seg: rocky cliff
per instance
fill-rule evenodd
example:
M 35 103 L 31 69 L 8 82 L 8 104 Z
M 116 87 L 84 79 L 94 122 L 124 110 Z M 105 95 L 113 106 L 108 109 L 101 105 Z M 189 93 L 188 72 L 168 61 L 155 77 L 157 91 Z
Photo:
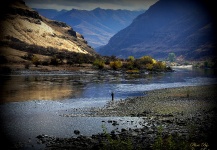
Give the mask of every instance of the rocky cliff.
M 92 55 L 96 52 L 88 45 L 86 40 L 84 39 L 82 35 L 75 31 L 69 26 L 66 23 L 50 20 L 40 15 L 35 11 L 26 6 L 23 1 L 15 1 L 9 5 L 5 6 L 5 10 L 1 16 L 1 26 L 0 30 L 1 34 L 0 36 L 1 40 L 1 45 L 8 46 L 14 46 L 13 42 L 18 45 L 19 43 L 24 47 L 35 45 L 33 46 L 37 47 L 41 47 L 45 49 L 47 48 L 54 49 L 58 51 L 63 50 L 78 53 L 88 54 Z M 21 50 L 23 49 L 18 49 Z

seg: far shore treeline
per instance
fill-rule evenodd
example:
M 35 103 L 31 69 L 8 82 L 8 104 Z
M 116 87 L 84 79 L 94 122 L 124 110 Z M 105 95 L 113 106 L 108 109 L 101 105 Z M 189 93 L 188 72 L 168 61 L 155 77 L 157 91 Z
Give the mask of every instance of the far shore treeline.
M 187 65 L 192 64 L 197 67 L 204 67 L 215 68 L 216 64 L 215 61 L 201 61 L 203 62 L 197 61 L 186 61 L 176 57 L 175 53 L 168 53 L 168 57 L 163 60 L 157 60 L 150 56 L 143 56 L 139 58 L 135 58 L 134 56 L 130 56 L 125 59 L 118 58 L 115 56 L 102 56 L 96 53 L 89 54 L 85 54 L 73 52 L 66 50 L 59 50 L 51 47 L 45 48 L 40 46 L 34 45 L 27 45 L 17 40 L 12 46 L 10 43 L 10 47 L 17 49 L 21 49 L 24 53 L 20 57 L 23 61 L 18 62 L 18 64 L 23 65 L 23 69 L 31 69 L 31 67 L 47 66 L 52 67 L 56 66 L 67 65 L 69 68 L 74 66 L 87 65 L 92 66 L 92 69 L 103 70 L 119 70 L 124 71 L 128 73 L 138 73 L 146 71 L 172 71 L 170 66 L 177 65 Z M 4 55 L 0 55 L 0 64 L 6 67 L 1 67 L 1 72 L 10 73 L 11 70 L 9 65 L 6 64 L 11 64 L 10 60 L 7 59 Z M 6 45 L 9 43 L 1 43 Z

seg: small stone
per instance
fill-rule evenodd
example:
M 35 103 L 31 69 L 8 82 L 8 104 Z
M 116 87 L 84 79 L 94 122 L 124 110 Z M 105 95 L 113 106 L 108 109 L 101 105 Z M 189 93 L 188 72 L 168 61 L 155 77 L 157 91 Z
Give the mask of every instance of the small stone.
M 123 132 L 127 131 L 127 130 L 123 128 L 122 127 L 121 132 Z
M 79 135 L 80 133 L 80 131 L 78 130 L 74 130 L 74 134 Z

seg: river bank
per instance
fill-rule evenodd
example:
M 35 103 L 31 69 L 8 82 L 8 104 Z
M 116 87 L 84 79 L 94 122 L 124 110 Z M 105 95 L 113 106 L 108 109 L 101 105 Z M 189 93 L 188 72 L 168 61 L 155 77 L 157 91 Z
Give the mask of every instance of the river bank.
M 137 97 L 115 102 L 109 102 L 105 108 L 93 108 L 86 113 L 82 112 L 84 116 L 93 117 L 125 117 L 123 116 L 140 117 L 145 121 L 139 121 L 140 127 L 132 129 L 130 128 L 123 128 L 119 129 L 121 123 L 123 123 L 121 119 L 117 120 L 102 120 L 102 124 L 111 124 L 118 130 L 108 131 L 102 126 L 105 132 L 90 136 L 82 136 L 79 131 L 74 131 L 77 135 L 77 137 L 67 138 L 54 137 L 49 135 L 44 135 L 42 134 L 37 136 L 38 143 L 46 145 L 45 149 L 120 149 L 120 147 L 125 150 L 127 146 L 130 149 L 157 149 L 160 147 L 166 149 L 170 148 L 177 149 L 216 149 L 215 137 L 216 133 L 216 115 L 217 109 L 216 100 L 216 91 L 217 85 L 211 85 L 207 86 L 199 86 L 183 87 L 150 91 L 146 92 L 146 96 L 142 97 Z M 67 113 L 63 113 L 61 117 L 75 117 L 74 110 L 68 109 Z M 133 121 L 129 121 L 129 123 L 133 123 Z

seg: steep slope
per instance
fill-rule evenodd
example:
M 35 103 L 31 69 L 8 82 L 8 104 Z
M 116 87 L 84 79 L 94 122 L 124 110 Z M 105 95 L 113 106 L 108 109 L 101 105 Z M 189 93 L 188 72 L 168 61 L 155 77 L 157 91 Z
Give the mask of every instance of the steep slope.
M 71 26 L 77 31 L 82 34 L 91 46 L 95 48 L 103 45 L 107 44 L 110 38 L 116 33 L 122 29 L 128 26 L 132 21 L 135 18 L 140 14 L 144 12 L 145 11 L 138 11 L 120 10 L 116 10 L 96 8 L 96 9 L 90 11 L 73 9 L 67 12 L 57 16 L 52 19 L 56 20 L 61 21 L 66 23 Z
M 215 28 L 213 14 L 202 1 L 186 0 L 161 0 L 152 6 L 147 11 L 136 18 L 131 25 L 119 32 L 111 38 L 108 44 L 100 49 L 99 53 L 103 55 L 116 55 L 122 57 L 127 57 L 131 55 L 138 57 L 145 55 L 150 55 L 154 57 L 161 58 L 166 58 L 169 52 L 174 52 L 178 55 L 182 55 L 186 58 L 191 59 L 196 59 L 208 57 L 213 56 L 216 45 L 215 42 L 216 31 Z
M 36 47 L 48 48 L 52 49 L 59 50 L 59 51 L 64 50 L 77 53 L 90 54 L 95 53 L 93 49 L 89 46 L 87 44 L 82 35 L 76 32 L 69 26 L 64 23 L 51 20 L 47 19 L 40 15 L 35 11 L 27 7 L 23 1 L 14 1 L 9 7 L 8 5 L 7 11 L 1 21 L 1 44 L 9 46 L 14 46 L 14 44 L 20 44 L 24 45 L 24 47 L 32 45 Z

